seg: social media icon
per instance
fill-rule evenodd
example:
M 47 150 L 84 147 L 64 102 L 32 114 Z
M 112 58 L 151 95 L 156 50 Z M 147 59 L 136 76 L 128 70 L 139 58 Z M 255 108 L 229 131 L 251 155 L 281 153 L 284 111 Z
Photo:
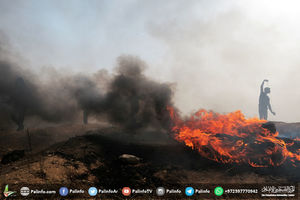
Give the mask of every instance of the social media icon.
M 165 188 L 163 187 L 158 187 L 156 190 L 157 197 L 158 196 L 163 196 L 165 193 Z
M 22 187 L 20 190 L 20 194 L 23 196 L 28 196 L 30 193 L 30 189 L 27 187 Z
M 96 196 L 98 192 L 97 190 L 98 189 L 94 187 L 90 187 L 88 191 L 89 195 L 92 196 Z
M 185 190 L 185 194 L 188 196 L 192 196 L 194 193 L 194 188 L 190 187 L 187 187 Z
M 122 194 L 125 196 L 130 196 L 131 192 L 131 189 L 128 187 L 124 187 L 122 190 Z
M 62 196 L 67 196 L 69 192 L 68 188 L 64 187 L 61 187 L 59 190 L 59 194 Z
M 215 195 L 217 196 L 221 196 L 224 192 L 223 188 L 219 186 L 215 188 L 214 191 Z

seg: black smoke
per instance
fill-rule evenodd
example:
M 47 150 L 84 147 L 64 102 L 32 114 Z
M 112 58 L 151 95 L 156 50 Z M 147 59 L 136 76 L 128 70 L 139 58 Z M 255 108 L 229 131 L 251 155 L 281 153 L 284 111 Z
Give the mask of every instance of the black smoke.
M 159 128 L 167 128 L 169 119 L 169 115 L 167 110 L 167 106 L 172 104 L 172 91 L 169 84 L 156 82 L 148 78 L 143 74 L 146 64 L 138 58 L 133 56 L 122 56 L 118 58 L 118 62 L 114 74 L 102 73 L 98 72 L 92 75 L 80 74 L 63 74 L 56 70 L 49 74 L 46 81 L 37 74 L 18 65 L 14 62 L 0 54 L 0 119 L 1 125 L 13 122 L 17 125 L 24 114 L 25 119 L 33 117 L 38 120 L 53 122 L 67 122 L 74 121 L 81 117 L 82 112 L 84 111 L 95 117 L 104 116 L 112 123 L 130 130 L 137 130 L 150 127 Z
M 0 106 L 2 119 L 5 119 L 5 123 L 11 120 L 17 123 L 22 114 L 26 117 L 35 116 L 45 121 L 58 122 L 64 120 L 68 120 L 72 118 L 73 110 L 75 106 L 68 98 L 62 99 L 63 94 L 60 89 L 53 86 L 46 86 L 41 83 L 36 75 L 24 70 L 10 62 L 0 60 Z
M 169 117 L 167 106 L 171 105 L 172 95 L 172 91 L 169 84 L 163 83 L 159 83 L 149 79 L 142 73 L 145 68 L 145 63 L 136 57 L 128 56 L 123 56 L 118 59 L 117 75 L 113 79 L 110 85 L 104 101 L 104 107 L 105 113 L 107 113 L 111 121 L 120 124 L 126 128 L 134 130 L 151 126 L 152 127 L 167 128 Z
M 146 77 L 143 72 L 146 67 L 146 64 L 138 58 L 133 56 L 122 56 L 118 58 L 118 66 L 115 68 L 116 72 L 109 82 L 105 93 L 101 91 L 98 83 L 87 77 L 75 77 L 76 83 L 73 88 L 73 93 L 78 102 L 80 108 L 86 111 L 90 114 L 99 115 L 105 115 L 109 121 L 130 130 L 137 130 L 149 127 L 162 128 L 167 128 L 169 121 L 169 115 L 167 110 L 167 106 L 172 104 L 172 92 L 170 84 L 156 82 Z

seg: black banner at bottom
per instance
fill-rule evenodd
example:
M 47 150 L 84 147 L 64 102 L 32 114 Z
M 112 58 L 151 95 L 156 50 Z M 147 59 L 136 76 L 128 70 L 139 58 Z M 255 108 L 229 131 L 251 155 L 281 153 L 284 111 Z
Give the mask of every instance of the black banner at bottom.
M 298 199 L 298 183 L 290 183 L 274 184 L 270 183 L 260 184 L 196 184 L 182 185 L 177 187 L 173 186 L 165 186 L 163 185 L 155 187 L 144 188 L 136 188 L 129 185 L 124 185 L 124 187 L 118 188 L 106 188 L 102 186 L 97 187 L 92 185 L 75 187 L 66 185 L 55 185 L 51 184 L 47 185 L 35 185 L 23 183 L 15 185 L 13 184 L 1 185 L 1 199 L 78 199 L 154 199 L 282 199 Z

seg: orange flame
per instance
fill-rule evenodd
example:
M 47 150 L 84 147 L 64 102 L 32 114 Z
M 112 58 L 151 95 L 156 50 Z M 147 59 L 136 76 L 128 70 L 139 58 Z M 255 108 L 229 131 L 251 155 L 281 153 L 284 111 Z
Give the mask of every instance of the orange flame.
M 256 118 L 246 119 L 244 115 L 239 111 L 233 112 L 225 115 L 207 111 L 202 109 L 195 113 L 188 120 L 182 120 L 177 113 L 172 107 L 168 107 L 170 116 L 173 121 L 172 131 L 175 133 L 174 138 L 195 150 L 196 150 L 204 157 L 222 163 L 247 163 L 254 167 L 261 167 L 278 166 L 282 164 L 288 159 L 294 164 L 296 161 L 300 161 L 299 149 L 294 152 L 289 151 L 287 147 L 294 145 L 294 141 L 287 143 L 278 137 L 278 132 L 272 132 L 268 129 L 264 128 L 265 120 L 260 120 Z

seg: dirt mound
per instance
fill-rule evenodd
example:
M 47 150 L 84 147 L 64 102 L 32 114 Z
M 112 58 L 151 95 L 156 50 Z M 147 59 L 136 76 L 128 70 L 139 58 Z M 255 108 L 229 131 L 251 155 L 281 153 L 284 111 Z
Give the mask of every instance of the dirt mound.
M 24 156 L 18 160 L 1 166 L 0 184 L 20 184 L 24 182 L 34 184 L 60 184 L 85 188 L 87 186 L 96 185 L 100 188 L 111 188 L 120 189 L 125 186 L 144 188 L 155 188 L 159 186 L 170 187 L 180 187 L 187 184 L 196 184 L 205 183 L 209 184 L 222 183 L 279 183 L 292 181 L 296 182 L 300 182 L 300 177 L 298 172 L 299 168 L 292 168 L 286 165 L 274 168 L 255 168 L 244 165 L 226 165 L 207 160 L 185 145 L 175 141 L 167 136 L 163 137 L 164 141 L 153 144 L 139 139 L 131 138 L 132 134 L 128 134 L 117 128 L 100 128 L 87 131 L 78 136 L 73 137 L 65 141 L 57 143 L 39 152 L 34 152 L 26 151 Z M 124 162 L 124 154 L 131 155 L 131 157 L 138 158 L 138 162 Z
M 300 123 L 292 123 L 278 122 L 274 122 L 274 123 L 276 126 L 277 131 L 279 132 L 279 136 L 281 137 L 294 138 L 300 138 Z
M 250 183 L 271 180 L 281 181 L 286 180 L 300 180 L 300 177 L 296 175 L 296 170 L 288 170 L 284 167 L 273 169 L 258 169 L 245 166 L 232 166 L 219 164 L 205 159 L 201 157 L 195 152 L 180 143 L 174 143 L 166 145 L 154 145 L 133 143 L 130 141 L 123 141 L 117 138 L 117 133 L 109 133 L 112 135 L 104 135 L 101 131 L 92 133 L 82 136 L 78 136 L 57 144 L 39 153 L 35 154 L 27 152 L 24 158 L 19 161 L 6 165 L 2 165 L 1 182 L 8 182 L 17 183 L 26 180 L 32 183 L 49 183 L 80 184 L 87 182 L 104 186 L 119 188 L 127 184 L 134 186 L 154 186 L 158 184 L 175 185 L 191 182 L 199 182 L 212 183 L 220 180 L 233 183 L 241 181 Z M 130 154 L 141 158 L 140 162 L 135 162 L 131 164 L 123 161 L 120 156 L 124 154 Z M 253 177 L 261 177 L 258 179 Z M 194 177 L 202 177 L 199 179 Z

